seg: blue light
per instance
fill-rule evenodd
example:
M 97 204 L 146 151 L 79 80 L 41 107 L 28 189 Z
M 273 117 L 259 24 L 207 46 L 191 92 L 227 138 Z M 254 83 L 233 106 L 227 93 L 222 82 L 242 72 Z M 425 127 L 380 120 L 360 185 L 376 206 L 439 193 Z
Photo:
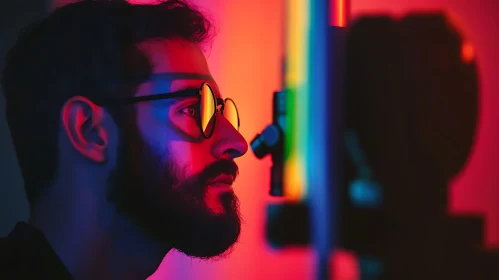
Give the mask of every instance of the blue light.
M 350 199 L 353 205 L 357 207 L 364 208 L 373 208 L 378 207 L 382 204 L 383 196 L 382 190 L 381 186 L 374 181 L 367 179 L 362 178 L 354 180 L 350 184 L 349 189 L 349 193 Z

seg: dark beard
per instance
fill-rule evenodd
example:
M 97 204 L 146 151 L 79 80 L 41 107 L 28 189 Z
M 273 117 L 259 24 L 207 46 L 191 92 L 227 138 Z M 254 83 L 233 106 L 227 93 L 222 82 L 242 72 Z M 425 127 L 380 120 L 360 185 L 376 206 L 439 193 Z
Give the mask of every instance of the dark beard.
M 117 167 L 112 173 L 110 184 L 109 200 L 115 203 L 120 212 L 130 217 L 155 241 L 161 246 L 165 248 L 165 253 L 172 247 L 191 257 L 206 258 L 225 256 L 237 241 L 240 235 L 241 223 L 238 200 L 233 192 L 221 194 L 219 198 L 224 209 L 223 214 L 215 214 L 207 206 L 204 198 L 206 193 L 207 181 L 214 178 L 223 173 L 236 177 L 238 170 L 237 165 L 231 160 L 224 160 L 218 161 L 208 166 L 198 174 L 184 178 L 182 170 L 169 158 L 166 165 L 159 155 L 139 138 L 137 132 L 131 133 L 126 132 L 127 137 L 121 137 L 129 141 L 121 141 L 120 146 Z

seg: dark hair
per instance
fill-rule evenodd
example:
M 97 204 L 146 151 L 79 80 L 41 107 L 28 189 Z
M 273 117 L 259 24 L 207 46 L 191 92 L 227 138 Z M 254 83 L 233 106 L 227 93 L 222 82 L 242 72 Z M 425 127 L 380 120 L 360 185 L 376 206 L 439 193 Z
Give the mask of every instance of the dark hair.
M 6 115 L 16 153 L 24 180 L 28 201 L 32 206 L 41 191 L 48 186 L 56 175 L 58 160 L 58 131 L 60 123 L 60 111 L 65 101 L 74 96 L 84 96 L 92 100 L 115 96 L 126 72 L 125 58 L 131 53 L 141 53 L 135 46 L 139 43 L 147 40 L 159 38 L 167 39 L 180 38 L 196 43 L 201 44 L 211 39 L 212 24 L 203 14 L 188 3 L 180 0 L 164 0 L 155 5 L 133 5 L 123 1 L 93 1 L 89 0 L 66 5 L 59 8 L 46 18 L 25 28 L 7 57 L 2 79 L 6 104 Z

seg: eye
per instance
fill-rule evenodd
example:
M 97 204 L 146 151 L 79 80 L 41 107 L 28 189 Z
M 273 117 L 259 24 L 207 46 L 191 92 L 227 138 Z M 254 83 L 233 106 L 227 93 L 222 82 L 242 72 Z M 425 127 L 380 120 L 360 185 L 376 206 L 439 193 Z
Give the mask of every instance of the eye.
M 181 110 L 181 112 L 191 117 L 195 118 L 197 113 L 198 113 L 197 110 L 196 105 L 193 105 L 186 107 Z

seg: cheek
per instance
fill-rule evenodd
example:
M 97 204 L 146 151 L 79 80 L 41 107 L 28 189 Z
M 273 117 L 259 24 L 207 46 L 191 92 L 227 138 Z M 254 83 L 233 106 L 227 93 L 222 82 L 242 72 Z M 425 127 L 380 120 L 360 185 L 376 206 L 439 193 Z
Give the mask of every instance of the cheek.
M 213 158 L 211 157 L 209 141 L 205 141 L 197 142 L 186 139 L 185 135 L 181 135 L 169 121 L 168 116 L 154 116 L 148 108 L 139 108 L 137 115 L 137 123 L 144 142 L 160 154 L 165 156 L 164 161 L 168 155 L 180 169 L 186 170 L 187 174 L 195 174 L 203 170 L 209 163 L 213 162 Z
M 118 131 L 115 125 L 112 126 L 108 126 L 111 128 L 107 130 L 108 143 L 107 141 L 107 154 L 108 162 L 112 168 L 115 168 L 118 160 L 119 160 L 118 155 L 121 151 L 119 150 L 123 147 L 120 146 L 120 141 L 122 141 L 121 137 L 123 137 Z
M 201 143 L 192 143 L 185 141 L 172 141 L 167 145 L 173 159 L 178 166 L 185 168 L 188 174 L 194 174 L 198 173 L 204 169 L 210 162 L 210 157 L 209 148 Z
M 167 118 L 166 114 L 160 115 L 149 106 L 149 103 L 146 102 L 137 107 L 137 120 L 138 132 L 144 143 L 152 148 L 162 154 L 165 152 L 166 144 L 169 141 L 168 136 L 171 132 L 167 128 L 165 124 Z

